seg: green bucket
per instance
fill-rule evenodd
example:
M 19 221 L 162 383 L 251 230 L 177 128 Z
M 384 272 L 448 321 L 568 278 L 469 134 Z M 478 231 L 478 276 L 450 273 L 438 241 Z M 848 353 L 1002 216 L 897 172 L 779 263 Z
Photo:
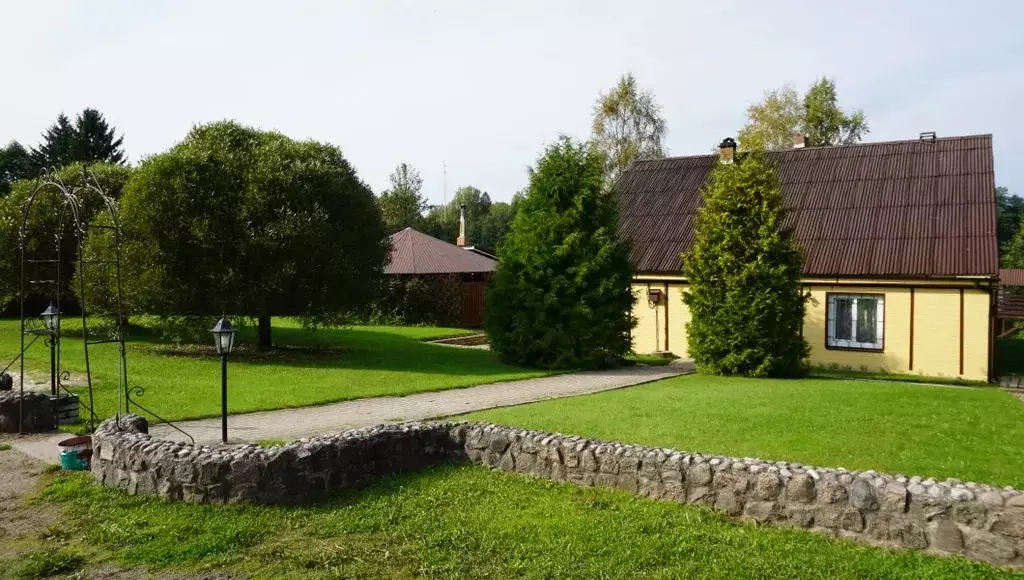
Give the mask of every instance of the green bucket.
M 69 450 L 61 450 L 59 457 L 59 462 L 62 469 L 66 471 L 78 471 L 88 469 L 88 462 L 80 456 L 79 451 Z
M 89 460 L 91 456 L 91 437 L 87 435 L 70 438 L 62 441 L 57 445 L 60 449 L 59 458 L 59 463 L 62 469 L 66 471 L 77 471 L 89 469 Z

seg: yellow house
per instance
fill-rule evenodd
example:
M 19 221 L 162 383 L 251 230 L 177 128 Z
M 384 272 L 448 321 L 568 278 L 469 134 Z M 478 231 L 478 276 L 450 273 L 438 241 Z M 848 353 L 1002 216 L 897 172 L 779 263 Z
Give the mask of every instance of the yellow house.
M 810 346 L 811 366 L 981 380 L 992 380 L 998 265 L 992 135 L 940 138 L 925 133 L 919 139 L 832 147 L 804 147 L 800 138 L 791 150 L 769 152 L 765 157 L 777 166 L 788 221 L 805 252 L 804 289 L 810 295 L 802 333 Z M 720 154 L 634 161 L 615 185 L 620 208 L 620 234 L 631 241 L 636 301 L 633 313 L 638 322 L 632 337 L 636 353 L 670 352 L 684 358 L 688 356 L 686 325 L 691 316 L 682 298 L 688 285 L 681 272 L 681 255 L 692 243 L 694 217 L 701 204 L 701 190 L 716 163 L 733 162 L 736 144 L 729 138 Z

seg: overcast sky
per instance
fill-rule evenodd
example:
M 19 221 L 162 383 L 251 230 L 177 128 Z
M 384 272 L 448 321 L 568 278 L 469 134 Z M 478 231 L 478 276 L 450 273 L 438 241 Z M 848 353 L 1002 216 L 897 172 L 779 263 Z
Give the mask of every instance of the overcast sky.
M 364 180 L 379 193 L 396 163 L 407 161 L 422 172 L 428 199 L 439 203 L 445 194 L 442 166 L 447 165 L 447 197 L 460 185 L 475 185 L 504 200 L 526 184 L 526 172 L 544 146 L 562 133 L 587 138 L 594 100 L 628 70 L 655 94 L 667 120 L 670 155 L 700 154 L 744 124 L 745 108 L 769 89 L 790 81 L 803 90 L 823 73 L 836 79 L 842 107 L 864 109 L 872 129 L 867 141 L 911 138 L 931 129 L 940 135 L 994 133 L 997 183 L 1024 195 L 1024 33 L 1024 2 L 904 1 L 641 2 L 469 1 L 434 2 L 222 1 L 111 1 L 65 2 L 4 0 L 0 7 L 0 41 L 5 48 L 0 106 L 0 141 L 16 139 L 33 146 L 60 110 L 72 115 L 85 107 L 97 107 L 125 136 L 125 146 L 133 162 L 171 147 L 195 124 L 228 118 L 289 135 L 339 144 Z

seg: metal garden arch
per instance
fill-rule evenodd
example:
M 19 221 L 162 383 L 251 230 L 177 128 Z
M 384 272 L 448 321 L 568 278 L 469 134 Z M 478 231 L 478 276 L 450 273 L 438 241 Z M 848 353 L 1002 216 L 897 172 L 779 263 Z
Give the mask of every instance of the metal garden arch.
M 42 335 L 45 341 L 51 341 L 55 357 L 51 380 L 57 393 L 72 394 L 65 383 L 70 380 L 70 372 L 61 370 L 62 337 L 61 319 L 57 317 L 56 328 L 52 330 L 38 328 L 37 315 L 26 312 L 27 301 L 41 291 L 50 295 L 58 312 L 62 312 L 62 281 L 68 273 L 63 271 L 62 243 L 66 234 L 74 235 L 78 281 L 78 304 L 80 308 L 87 402 L 80 404 L 87 410 L 89 431 L 94 430 L 96 421 L 90 346 L 112 343 L 117 347 L 116 365 L 118 402 L 115 416 L 119 424 L 122 411 L 127 414 L 134 407 L 151 415 L 183 433 L 192 440 L 190 436 L 137 402 L 131 397 L 145 394 L 141 385 L 129 386 L 125 349 L 126 321 L 123 303 L 121 272 L 121 234 L 116 200 L 106 193 L 95 175 L 88 168 L 84 168 L 81 183 L 68 186 L 54 170 L 39 178 L 22 206 L 22 222 L 20 232 L 20 285 L 19 292 L 21 341 L 19 390 L 23 399 L 25 390 L 25 351 Z M 88 266 L 109 268 L 113 285 L 112 331 L 105 337 L 94 336 L 88 319 L 89 306 L 87 278 Z M 29 248 L 31 240 L 45 237 L 33 238 L 29 229 L 33 206 L 42 195 L 56 195 L 57 224 L 52 234 L 53 250 L 47 254 L 45 248 Z M 97 230 L 107 230 L 112 251 L 98 258 L 86 258 L 85 243 L 89 232 Z M 92 209 L 87 203 L 97 199 L 101 206 L 96 211 L 96 218 L 105 210 L 110 221 L 104 222 L 83 214 Z M 23 432 L 24 408 L 23 402 L 19 418 L 19 433 Z M 49 270 L 49 274 L 33 276 L 41 271 Z

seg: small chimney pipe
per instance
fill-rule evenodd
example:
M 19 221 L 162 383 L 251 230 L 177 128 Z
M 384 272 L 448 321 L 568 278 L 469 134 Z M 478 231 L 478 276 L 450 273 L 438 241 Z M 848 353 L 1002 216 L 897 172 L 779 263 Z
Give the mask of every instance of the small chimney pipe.
M 793 133 L 793 147 L 794 149 L 806 147 L 807 143 L 806 142 L 806 136 L 801 133 Z
M 735 139 L 727 136 L 720 144 L 720 162 L 724 164 L 730 164 L 734 163 L 737 146 Z
M 459 225 L 459 235 L 457 239 L 457 246 L 464 247 L 467 245 L 466 230 L 466 204 L 460 204 Z

